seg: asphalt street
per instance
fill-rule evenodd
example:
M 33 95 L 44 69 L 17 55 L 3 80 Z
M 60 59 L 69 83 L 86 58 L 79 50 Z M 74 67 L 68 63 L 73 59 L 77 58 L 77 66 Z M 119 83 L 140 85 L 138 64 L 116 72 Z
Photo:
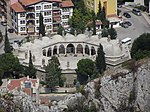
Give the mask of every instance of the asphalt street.
M 9 42 L 12 43 L 16 40 L 21 40 L 26 36 L 20 36 L 15 33 L 9 33 L 8 31 L 8 34 Z M 3 51 L 4 47 L 4 42 L 3 40 L 0 44 L 0 54 L 4 53 L 4 49 Z M 5 31 L 6 26 L 2 26 L 0 23 L 0 30 L 2 33 L 4 39 Z M 7 28 L 9 28 L 8 26 Z
M 128 28 L 126 28 L 120 27 L 121 28 L 116 28 L 117 34 L 119 39 L 121 40 L 127 37 L 130 37 L 132 40 L 133 41 L 142 34 L 145 33 L 150 33 L 150 26 L 149 24 L 143 16 L 137 16 L 134 14 L 129 10 L 125 8 L 122 8 L 120 9 L 122 12 L 123 15 L 123 12 L 128 12 L 131 16 L 131 18 L 127 18 L 123 17 L 123 20 L 126 21 L 130 21 L 132 24 L 133 25 Z

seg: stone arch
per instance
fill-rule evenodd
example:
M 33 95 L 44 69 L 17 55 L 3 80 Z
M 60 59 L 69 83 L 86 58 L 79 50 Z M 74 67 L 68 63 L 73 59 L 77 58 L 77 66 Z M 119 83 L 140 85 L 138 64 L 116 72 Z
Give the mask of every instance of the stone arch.
M 91 50 L 91 55 L 95 55 L 96 53 L 96 51 L 94 47 L 92 45 Z
M 46 56 L 46 50 L 44 48 L 43 52 L 43 56 Z
M 52 52 L 51 47 L 50 47 L 47 52 L 47 57 L 48 57 L 52 56 Z
M 91 55 L 90 54 L 89 46 L 87 45 L 85 45 L 85 54 Z
M 68 44 L 66 49 L 67 53 L 75 53 L 75 48 L 73 44 Z
M 59 47 L 59 54 L 65 54 L 65 49 L 64 45 L 61 44 Z
M 78 44 L 76 49 L 77 51 L 77 53 L 82 53 L 83 55 L 83 46 L 80 44 Z
M 53 51 L 53 55 L 57 54 L 57 46 L 54 46 Z

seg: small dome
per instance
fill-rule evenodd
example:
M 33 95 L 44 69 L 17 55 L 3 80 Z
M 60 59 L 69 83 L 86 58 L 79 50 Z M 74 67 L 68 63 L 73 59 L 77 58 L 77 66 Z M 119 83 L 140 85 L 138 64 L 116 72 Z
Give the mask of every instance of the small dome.
M 65 37 L 66 41 L 69 42 L 73 41 L 73 42 L 77 40 L 75 39 L 77 39 L 74 35 L 70 34 L 67 33 Z

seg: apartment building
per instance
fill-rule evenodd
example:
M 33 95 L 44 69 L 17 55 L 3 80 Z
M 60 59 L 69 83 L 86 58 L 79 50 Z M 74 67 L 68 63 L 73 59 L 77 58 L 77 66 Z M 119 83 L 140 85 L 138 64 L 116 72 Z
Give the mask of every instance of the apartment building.
M 11 16 L 10 9 L 10 5 L 16 1 L 13 0 L 0 0 L 0 20 L 3 21 L 7 22 L 8 26 L 9 25 L 13 24 L 11 22 Z
M 71 0 L 50 0 L 17 0 L 19 1 L 11 5 L 12 19 L 12 25 L 15 30 L 18 34 L 27 34 L 34 35 L 38 34 L 39 30 L 39 18 L 40 12 L 43 16 L 43 21 L 45 26 L 46 32 L 52 33 L 57 32 L 59 26 L 61 25 L 65 28 L 67 28 L 69 27 L 68 22 L 69 18 L 73 15 L 73 6 L 74 6 Z
M 106 15 L 108 17 L 117 15 L 117 0 L 84 0 L 84 2 L 87 8 L 89 8 L 92 12 L 92 9 L 95 13 L 96 15 L 99 9 L 99 2 L 100 2 L 102 7 L 105 7 Z

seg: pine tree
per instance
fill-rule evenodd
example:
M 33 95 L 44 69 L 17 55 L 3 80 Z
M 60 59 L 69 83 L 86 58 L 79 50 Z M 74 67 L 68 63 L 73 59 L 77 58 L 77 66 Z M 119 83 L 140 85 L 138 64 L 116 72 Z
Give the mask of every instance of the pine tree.
M 93 35 L 96 35 L 96 19 L 94 11 L 92 11 L 93 24 Z
M 5 30 L 5 38 L 4 49 L 5 53 L 11 53 L 12 50 L 11 49 L 8 37 L 7 32 L 7 27 Z
M 45 26 L 43 22 L 43 16 L 40 12 L 39 21 L 39 35 L 42 34 L 42 36 L 45 36 Z
M 100 43 L 97 53 L 96 62 L 96 66 L 100 74 L 101 72 L 101 74 L 105 71 L 106 67 L 105 56 L 104 50 L 103 52 L 103 47 Z
M 61 70 L 59 66 L 60 66 L 60 65 L 59 61 L 57 57 L 53 56 L 51 60 L 50 58 L 48 65 L 47 65 L 45 70 L 46 72 L 46 82 L 47 88 L 48 86 L 51 90 L 51 93 L 55 87 L 56 86 L 60 85 L 59 86 L 63 83 L 63 82 L 61 74 Z
M 36 76 L 36 70 L 33 65 L 32 60 L 32 55 L 30 50 L 29 62 L 29 66 L 27 68 L 26 66 L 25 73 L 23 73 L 27 76 L 32 77 L 30 78 L 35 78 Z

